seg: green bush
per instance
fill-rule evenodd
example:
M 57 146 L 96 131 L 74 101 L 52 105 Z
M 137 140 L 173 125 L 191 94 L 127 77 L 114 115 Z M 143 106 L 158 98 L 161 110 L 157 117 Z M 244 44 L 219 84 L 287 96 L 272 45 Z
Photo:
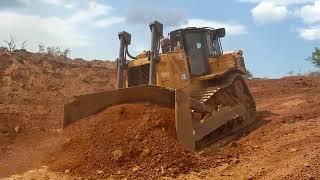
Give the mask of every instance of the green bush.
M 315 65 L 315 67 L 320 68 L 320 49 L 316 47 L 314 52 L 312 53 L 311 57 L 307 58 L 307 60 L 311 62 L 311 63 Z

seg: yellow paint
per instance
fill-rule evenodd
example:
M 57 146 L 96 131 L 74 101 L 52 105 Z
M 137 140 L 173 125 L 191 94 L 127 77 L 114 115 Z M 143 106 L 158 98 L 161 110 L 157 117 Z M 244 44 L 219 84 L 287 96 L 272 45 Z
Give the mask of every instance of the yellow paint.
M 178 89 L 188 86 L 192 80 L 201 80 L 214 78 L 217 74 L 218 75 L 222 74 L 230 69 L 237 69 L 245 73 L 244 61 L 242 55 L 237 52 L 226 53 L 222 56 L 209 58 L 210 73 L 203 76 L 192 79 L 190 79 L 188 58 L 183 50 L 175 51 L 160 55 L 160 60 L 157 64 L 157 74 L 156 72 L 157 80 L 157 85 L 162 86 Z M 146 51 L 139 55 L 137 60 L 129 61 L 128 68 L 149 64 L 149 62 Z
M 186 56 L 185 58 L 184 52 L 180 52 L 170 53 L 161 55 L 161 60 L 157 65 L 157 85 L 164 86 L 172 88 L 181 88 L 186 86 L 190 84 L 190 79 L 187 67 Z

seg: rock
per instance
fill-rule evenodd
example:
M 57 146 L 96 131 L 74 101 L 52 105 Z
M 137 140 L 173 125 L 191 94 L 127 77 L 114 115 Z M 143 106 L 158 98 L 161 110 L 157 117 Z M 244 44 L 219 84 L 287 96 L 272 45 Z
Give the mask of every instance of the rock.
M 305 162 L 304 165 L 306 167 L 310 167 L 310 164 L 307 162 Z
M 107 133 L 112 133 L 113 131 L 113 129 L 111 129 L 107 131 L 109 132 Z
M 295 148 L 290 148 L 289 151 L 292 152 L 296 152 L 298 150 Z
M 44 175 L 43 180 L 49 180 L 50 179 L 49 175 Z
M 309 174 L 308 173 L 307 178 L 309 180 L 315 180 L 315 177 L 313 175 Z
M 113 160 L 118 161 L 122 160 L 123 158 L 123 151 L 121 150 L 116 150 L 112 152 L 113 156 Z
M 204 151 L 201 151 L 197 153 L 200 155 L 204 154 Z
M 71 141 L 71 139 L 70 138 L 66 138 L 64 142 L 66 144 L 70 143 Z
M 103 174 L 103 171 L 101 170 L 97 170 L 97 174 Z
M 165 174 L 165 167 L 163 166 L 161 166 L 161 174 Z
M 140 167 L 138 166 L 136 166 L 132 168 L 132 172 L 136 172 L 136 171 L 140 170 Z
M 173 174 L 177 173 L 178 169 L 179 168 L 168 168 L 168 171 L 172 174 Z
M 229 145 L 232 147 L 239 147 L 239 143 L 235 141 L 234 141 Z
M 64 173 L 66 174 L 70 173 L 70 170 L 66 169 Z
M 143 152 L 140 154 L 142 157 L 148 157 L 146 156 L 150 155 L 151 151 L 149 150 L 151 149 L 145 148 L 141 151 Z
M 135 137 L 135 139 L 139 141 L 143 139 L 142 138 L 141 135 L 137 134 Z
M 233 161 L 235 163 L 239 163 L 241 161 L 237 158 L 234 158 Z
M 16 133 L 19 133 L 21 130 L 20 126 L 15 126 L 14 130 L 15 130 Z
M 122 171 L 118 170 L 117 173 L 118 175 L 122 174 Z
M 254 146 L 252 147 L 256 149 L 260 147 L 258 145 L 254 145 L 256 146 Z

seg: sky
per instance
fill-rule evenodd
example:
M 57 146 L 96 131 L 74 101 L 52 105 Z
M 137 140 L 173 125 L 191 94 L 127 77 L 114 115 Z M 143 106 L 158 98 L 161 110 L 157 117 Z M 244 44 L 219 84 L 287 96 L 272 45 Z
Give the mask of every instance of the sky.
M 243 50 L 247 68 L 257 77 L 263 77 L 276 78 L 285 76 L 291 71 L 298 73 L 305 73 L 316 70 L 311 63 L 305 60 L 310 56 L 315 47 L 320 47 L 320 0 L 226 0 L 222 1 L 212 0 L 194 1 L 196 0 L 175 1 L 163 0 L 159 1 L 141 0 L 119 0 L 115 1 L 107 0 L 0 0 L 0 46 L 5 46 L 4 40 L 8 40 L 11 34 L 20 45 L 23 41 L 27 40 L 26 50 L 37 52 L 39 45 L 52 46 L 58 46 L 71 49 L 71 58 L 80 57 L 89 60 L 95 59 L 106 60 L 116 60 L 119 48 L 118 32 L 126 31 L 132 34 L 132 43 L 129 47 L 129 51 L 134 54 L 150 48 L 150 31 L 148 26 L 149 22 L 157 20 L 164 24 L 164 30 L 166 34 L 175 29 L 189 26 L 196 27 L 226 27 L 226 36 L 222 41 L 223 51 Z

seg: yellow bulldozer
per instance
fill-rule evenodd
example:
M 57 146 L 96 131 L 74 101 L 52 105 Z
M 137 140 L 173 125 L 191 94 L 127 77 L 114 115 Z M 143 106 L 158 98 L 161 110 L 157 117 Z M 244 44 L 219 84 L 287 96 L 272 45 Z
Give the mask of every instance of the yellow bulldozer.
M 207 27 L 191 27 L 175 30 L 169 33 L 168 38 L 163 38 L 163 25 L 156 21 L 150 23 L 151 37 L 151 49 L 133 57 L 128 51 L 128 47 L 131 43 L 131 35 L 124 31 L 119 33 L 120 46 L 119 57 L 117 61 L 117 82 L 115 90 L 94 93 L 77 96 L 74 101 L 64 105 L 64 117 L 63 122 L 64 126 L 83 118 L 96 113 L 110 106 L 124 103 L 143 102 L 150 102 L 175 108 L 175 127 L 177 140 L 187 149 L 193 151 L 215 142 L 251 124 L 255 119 L 256 108 L 254 100 L 248 88 L 244 79 L 246 72 L 242 50 L 225 53 L 223 52 L 220 39 L 225 36 L 225 28 L 216 29 Z

